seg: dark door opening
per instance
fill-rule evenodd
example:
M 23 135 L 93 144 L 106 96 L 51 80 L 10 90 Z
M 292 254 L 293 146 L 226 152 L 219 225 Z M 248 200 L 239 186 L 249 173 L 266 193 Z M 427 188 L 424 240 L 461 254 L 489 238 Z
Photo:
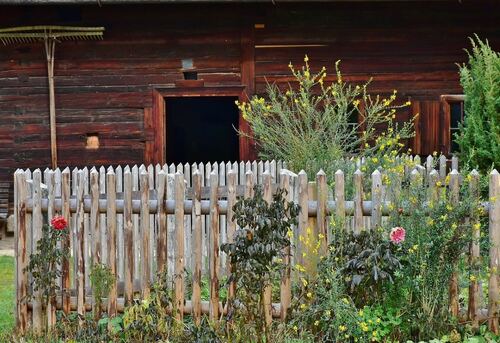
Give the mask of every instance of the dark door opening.
M 165 99 L 166 117 L 166 163 L 181 163 L 235 161 L 239 160 L 239 138 L 237 133 L 239 113 L 234 101 L 239 98 L 223 96 L 224 97 L 178 97 Z

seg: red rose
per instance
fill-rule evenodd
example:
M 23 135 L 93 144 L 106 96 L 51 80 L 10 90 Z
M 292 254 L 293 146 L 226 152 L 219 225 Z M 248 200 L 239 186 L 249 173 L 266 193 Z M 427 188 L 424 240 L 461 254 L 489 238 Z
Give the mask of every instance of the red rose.
M 62 216 L 56 216 L 52 218 L 51 222 L 51 226 L 56 230 L 63 230 L 67 227 L 67 223 L 66 219 Z

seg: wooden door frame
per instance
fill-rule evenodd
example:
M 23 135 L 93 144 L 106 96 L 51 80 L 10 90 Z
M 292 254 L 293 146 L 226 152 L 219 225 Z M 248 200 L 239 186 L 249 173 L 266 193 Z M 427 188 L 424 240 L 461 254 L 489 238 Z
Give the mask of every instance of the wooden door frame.
M 168 98 L 191 97 L 237 97 L 240 102 L 248 99 L 243 85 L 236 85 L 234 86 L 211 86 L 189 87 L 155 87 L 152 94 L 153 98 L 152 108 L 149 114 L 145 112 L 145 118 L 147 114 L 151 118 L 145 121 L 145 130 L 151 132 L 145 134 L 151 138 L 146 141 L 145 158 L 146 163 L 158 163 L 163 165 L 166 161 L 166 111 L 165 102 Z M 252 157 L 252 139 L 243 135 L 239 135 L 239 160 L 250 160 Z M 247 135 L 251 137 L 251 131 L 249 125 L 243 118 L 241 112 L 239 112 L 238 129 Z
M 451 113 L 450 114 L 451 108 L 450 103 L 461 102 L 465 101 L 465 96 L 462 94 L 446 94 L 446 95 L 440 95 L 441 109 L 440 132 L 440 143 L 441 153 L 442 153 L 448 156 L 452 155 L 451 148 L 451 137 L 450 133 Z

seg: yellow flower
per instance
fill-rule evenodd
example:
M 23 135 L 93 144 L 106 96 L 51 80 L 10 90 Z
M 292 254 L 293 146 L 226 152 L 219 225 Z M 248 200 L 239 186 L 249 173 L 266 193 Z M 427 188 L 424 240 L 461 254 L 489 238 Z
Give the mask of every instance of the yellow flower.
M 363 310 L 359 310 L 358 314 L 361 318 L 364 314 Z
M 470 275 L 469 279 L 471 282 L 475 282 L 477 279 L 475 275 Z
M 381 319 L 380 318 L 376 318 L 376 323 L 381 323 Z
M 349 304 L 349 300 L 347 298 L 343 298 L 342 300 L 345 304 Z
M 306 304 L 301 304 L 300 307 L 301 310 L 305 310 L 306 308 Z
M 308 283 L 308 281 L 304 278 L 301 279 L 301 280 L 303 284 L 304 287 L 307 287 Z
M 304 61 L 304 62 L 308 62 L 309 60 L 308 56 L 306 55 L 305 54 Z
M 479 231 L 481 226 L 481 225 L 478 221 L 478 223 L 476 223 L 473 225 L 473 229 L 476 231 Z
M 297 326 L 293 326 L 293 329 L 296 333 L 298 331 L 298 327 Z
M 313 294 L 312 296 L 312 292 L 309 292 L 305 295 L 309 298 L 312 298 Z
M 325 313 L 325 316 L 329 317 L 331 315 L 331 311 L 329 310 L 325 310 L 324 315 Z
M 319 326 L 319 322 L 317 319 L 314 323 L 315 326 Z
M 410 106 L 411 105 L 411 101 L 407 101 L 405 104 L 405 106 Z
M 338 328 L 340 332 L 345 332 L 347 329 L 347 327 L 343 325 L 340 325 Z

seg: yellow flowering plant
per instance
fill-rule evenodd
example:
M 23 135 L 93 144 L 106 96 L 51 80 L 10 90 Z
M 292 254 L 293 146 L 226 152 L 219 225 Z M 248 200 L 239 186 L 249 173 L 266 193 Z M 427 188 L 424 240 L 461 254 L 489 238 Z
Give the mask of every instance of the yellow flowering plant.
M 274 84 L 268 84 L 265 95 L 252 97 L 248 102 L 237 103 L 243 117 L 251 127 L 258 145 L 260 157 L 264 159 L 280 159 L 289 162 L 289 167 L 297 171 L 304 168 L 308 173 L 316 173 L 321 166 L 328 173 L 336 171 L 341 160 L 354 154 L 361 156 L 369 156 L 376 152 L 401 149 L 402 141 L 413 136 L 413 124 L 411 120 L 400 124 L 395 121 L 397 111 L 410 105 L 409 101 L 404 104 L 397 100 L 397 91 L 385 97 L 378 95 L 373 96 L 368 93 L 370 81 L 357 85 L 343 80 L 338 61 L 335 65 L 335 76 L 329 79 L 325 66 L 317 72 L 313 72 L 307 55 L 301 68 L 295 68 L 291 63 L 289 67 L 295 81 L 284 91 Z

